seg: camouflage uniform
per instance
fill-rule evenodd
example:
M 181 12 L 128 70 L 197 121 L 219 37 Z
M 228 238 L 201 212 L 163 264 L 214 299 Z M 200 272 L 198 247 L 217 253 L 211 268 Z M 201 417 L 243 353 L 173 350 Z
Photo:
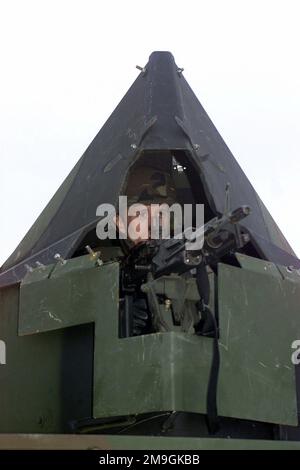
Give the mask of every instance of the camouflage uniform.
M 128 206 L 137 203 L 146 205 L 155 204 L 166 204 L 171 205 L 176 202 L 176 191 L 174 183 L 171 176 L 171 173 L 155 166 L 145 165 L 140 165 L 135 167 L 129 175 L 125 192 Z M 151 324 L 150 313 L 145 295 L 138 291 L 134 294 L 133 307 L 133 335 L 139 335 L 144 334 L 151 329 Z M 134 248 L 134 244 L 128 240 L 125 241 L 128 249 Z

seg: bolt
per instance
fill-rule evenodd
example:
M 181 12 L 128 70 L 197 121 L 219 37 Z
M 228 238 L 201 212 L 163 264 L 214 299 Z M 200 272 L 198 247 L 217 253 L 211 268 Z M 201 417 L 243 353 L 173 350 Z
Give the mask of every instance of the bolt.
M 45 265 L 42 263 L 38 261 L 36 261 L 36 263 L 37 267 L 41 268 L 45 268 Z
M 142 67 L 138 65 L 136 65 L 136 68 L 142 72 L 143 73 L 145 73 L 146 69 L 145 67 Z
M 85 248 L 88 253 L 89 254 L 93 257 L 97 256 L 95 252 L 93 250 L 88 244 Z
M 66 260 L 58 253 L 56 254 L 55 254 L 54 258 L 58 263 L 59 261 L 62 265 L 66 264 Z
M 92 259 L 95 259 L 97 264 L 100 266 L 103 265 L 103 261 L 99 259 L 100 253 L 100 252 L 97 253 L 93 251 L 93 249 L 88 245 L 85 247 L 87 252 L 91 255 Z

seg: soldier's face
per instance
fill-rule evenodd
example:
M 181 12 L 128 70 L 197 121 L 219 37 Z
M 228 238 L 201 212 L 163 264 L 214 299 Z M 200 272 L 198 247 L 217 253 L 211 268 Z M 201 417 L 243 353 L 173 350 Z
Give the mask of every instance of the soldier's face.
M 123 219 L 119 215 L 116 219 L 116 224 L 118 228 L 119 232 L 126 235 L 134 244 L 138 244 L 144 241 L 151 239 L 151 228 L 155 227 L 156 224 L 162 225 L 163 219 L 162 214 L 157 204 L 152 205 L 136 204 L 128 209 L 127 216 L 127 228 Z

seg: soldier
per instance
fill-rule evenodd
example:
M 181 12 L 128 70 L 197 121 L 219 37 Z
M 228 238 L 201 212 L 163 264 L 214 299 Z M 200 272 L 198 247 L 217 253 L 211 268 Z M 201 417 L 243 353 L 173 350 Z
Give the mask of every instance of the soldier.
M 137 237 L 131 237 L 129 230 L 126 234 L 125 222 L 119 213 L 116 218 L 116 225 L 119 232 L 126 236 L 125 240 L 120 238 L 121 245 L 126 255 L 124 264 L 127 268 L 134 269 L 131 262 L 134 252 L 140 248 L 142 244 L 151 239 L 151 223 L 156 217 L 159 210 L 159 205 L 164 204 L 170 206 L 177 201 L 175 185 L 170 171 L 164 168 L 162 169 L 151 160 L 151 164 L 142 164 L 136 165 L 130 173 L 125 191 L 127 198 L 128 209 L 127 214 L 127 226 L 136 222 L 138 235 Z M 130 294 L 131 307 L 129 307 L 132 313 L 131 334 L 138 335 L 153 332 L 150 313 L 146 296 L 140 290 L 140 286 L 144 280 L 142 278 L 135 288 Z M 142 204 L 145 212 L 134 215 L 130 215 L 130 207 L 134 204 Z M 163 219 L 160 215 L 159 220 L 161 224 Z M 145 223 L 140 222 L 145 216 Z M 121 317 L 124 312 L 121 308 Z M 124 294 L 128 301 L 127 293 Z

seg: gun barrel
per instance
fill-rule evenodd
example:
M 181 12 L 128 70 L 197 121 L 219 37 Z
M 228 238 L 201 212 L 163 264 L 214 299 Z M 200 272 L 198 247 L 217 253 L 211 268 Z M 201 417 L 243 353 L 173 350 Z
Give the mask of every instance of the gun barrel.
M 184 237 L 186 242 L 193 242 L 198 239 L 204 239 L 209 234 L 213 232 L 219 232 L 227 223 L 235 224 L 241 221 L 251 213 L 251 209 L 248 205 L 243 205 L 232 211 L 220 217 L 216 217 L 194 231 L 191 227 L 184 231 Z

